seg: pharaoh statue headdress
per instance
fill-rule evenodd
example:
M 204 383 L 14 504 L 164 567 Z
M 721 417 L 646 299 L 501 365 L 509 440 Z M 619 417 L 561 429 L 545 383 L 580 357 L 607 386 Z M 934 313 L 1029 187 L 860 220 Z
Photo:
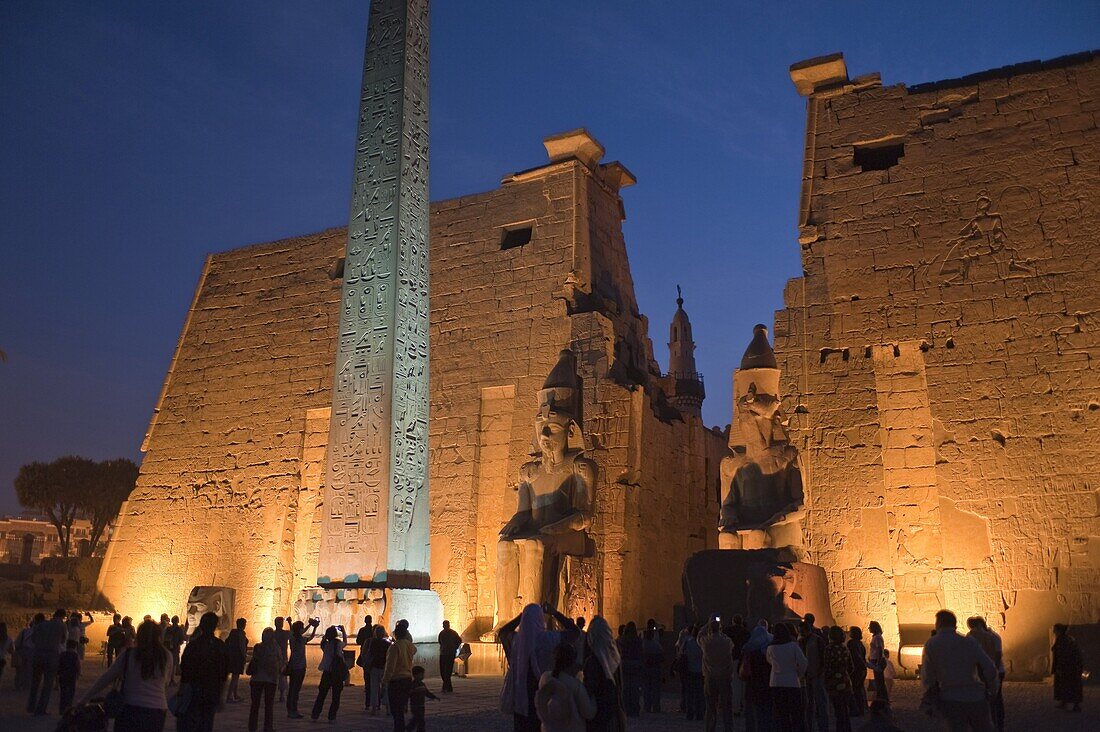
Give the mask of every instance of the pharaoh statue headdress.
M 580 378 L 577 374 L 575 354 L 570 349 L 565 349 L 560 352 L 558 361 L 551 371 L 538 394 L 538 418 L 543 419 L 549 418 L 568 426 L 569 430 L 568 450 L 584 450 L 586 446 L 582 430 L 583 416 L 583 398 Z M 535 453 L 539 452 L 536 426 L 535 445 Z

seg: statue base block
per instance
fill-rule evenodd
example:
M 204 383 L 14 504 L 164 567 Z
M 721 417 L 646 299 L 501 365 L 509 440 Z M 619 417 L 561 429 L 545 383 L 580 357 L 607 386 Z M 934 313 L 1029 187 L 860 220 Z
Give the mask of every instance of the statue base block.
M 833 624 L 827 578 L 823 567 L 799 561 L 789 549 L 768 549 L 721 549 L 698 552 L 686 560 L 682 579 L 686 615 L 691 622 L 703 622 L 718 616 L 725 625 L 735 615 L 740 615 L 751 625 L 762 619 L 774 622 L 799 619 L 807 613 L 814 613 L 818 627 Z
M 409 621 L 409 629 L 414 642 L 435 642 L 442 627 L 443 607 L 437 592 L 430 590 L 392 588 L 388 591 L 389 600 L 387 608 L 388 626 L 391 631 L 398 620 L 404 619 Z

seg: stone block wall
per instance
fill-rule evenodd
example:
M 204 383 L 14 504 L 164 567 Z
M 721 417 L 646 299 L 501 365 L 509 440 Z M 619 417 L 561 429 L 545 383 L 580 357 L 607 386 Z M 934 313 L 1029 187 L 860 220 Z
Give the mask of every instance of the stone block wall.
M 718 514 L 713 491 L 723 438 L 666 405 L 644 318 L 638 311 L 622 235 L 618 169 L 571 157 L 507 177 L 498 189 L 431 205 L 431 382 L 430 461 L 432 581 L 455 628 L 473 633 L 487 630 L 492 621 L 497 531 L 514 511 L 519 470 L 531 452 L 537 392 L 565 346 L 579 353 L 590 454 L 601 466 L 594 530 L 599 554 L 570 565 L 569 607 L 579 614 L 605 613 L 613 623 L 656 617 L 668 624 L 679 595 L 682 560 L 708 543 Z M 118 609 L 134 616 L 180 611 L 191 585 L 224 585 L 236 588 L 236 611 L 256 634 L 276 615 L 288 614 L 299 590 L 316 583 L 323 477 L 345 232 L 333 230 L 210 256 L 149 429 L 138 487 L 125 505 L 100 576 L 100 589 Z M 507 230 L 531 226 L 530 242 L 503 249 Z
M 810 94 L 800 227 L 804 276 L 789 283 L 775 322 L 775 348 L 783 373 L 784 404 L 807 465 L 809 558 L 828 568 L 838 623 L 865 625 L 870 619 L 882 620 L 893 645 L 917 642 L 917 629 L 943 606 L 961 617 L 980 613 L 1003 635 L 1011 674 L 1042 674 L 1051 622 L 1095 622 L 1100 608 L 1100 533 L 1096 466 L 1100 460 L 1100 195 L 1100 57 L 1086 54 L 931 84 L 883 87 L 875 75 L 821 86 Z

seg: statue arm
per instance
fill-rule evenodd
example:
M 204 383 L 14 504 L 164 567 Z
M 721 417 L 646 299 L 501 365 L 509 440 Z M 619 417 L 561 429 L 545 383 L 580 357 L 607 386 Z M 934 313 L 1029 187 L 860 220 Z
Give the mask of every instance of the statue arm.
M 721 499 L 719 529 L 724 530 L 735 530 L 740 499 L 740 491 L 736 481 L 736 474 L 738 469 L 744 462 L 744 456 L 732 454 L 724 458 L 720 466 L 721 486 Z
M 499 533 L 502 538 L 522 538 L 530 523 L 532 512 L 531 491 L 530 484 L 525 480 L 520 483 L 518 490 L 518 500 L 517 511 L 504 526 Z

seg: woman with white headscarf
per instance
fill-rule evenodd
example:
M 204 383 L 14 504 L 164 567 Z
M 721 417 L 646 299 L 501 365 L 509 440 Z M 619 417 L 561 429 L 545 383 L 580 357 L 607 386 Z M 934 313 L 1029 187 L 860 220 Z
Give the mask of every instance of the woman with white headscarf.
M 498 634 L 508 660 L 508 668 L 501 696 L 501 711 L 513 713 L 515 732 L 538 732 L 541 728 L 535 706 L 535 698 L 540 678 L 544 672 L 553 670 L 553 650 L 561 641 L 574 642 L 578 629 L 573 621 L 549 607 L 529 603 L 519 615 L 499 629 Z M 547 631 L 546 618 L 547 611 L 563 627 L 565 631 Z
M 622 695 L 622 664 L 620 654 L 609 625 L 602 616 L 595 616 L 589 625 L 586 640 L 588 651 L 583 667 L 584 683 L 589 694 L 595 701 L 597 709 L 594 717 L 587 722 L 587 732 L 622 732 L 627 727 Z

